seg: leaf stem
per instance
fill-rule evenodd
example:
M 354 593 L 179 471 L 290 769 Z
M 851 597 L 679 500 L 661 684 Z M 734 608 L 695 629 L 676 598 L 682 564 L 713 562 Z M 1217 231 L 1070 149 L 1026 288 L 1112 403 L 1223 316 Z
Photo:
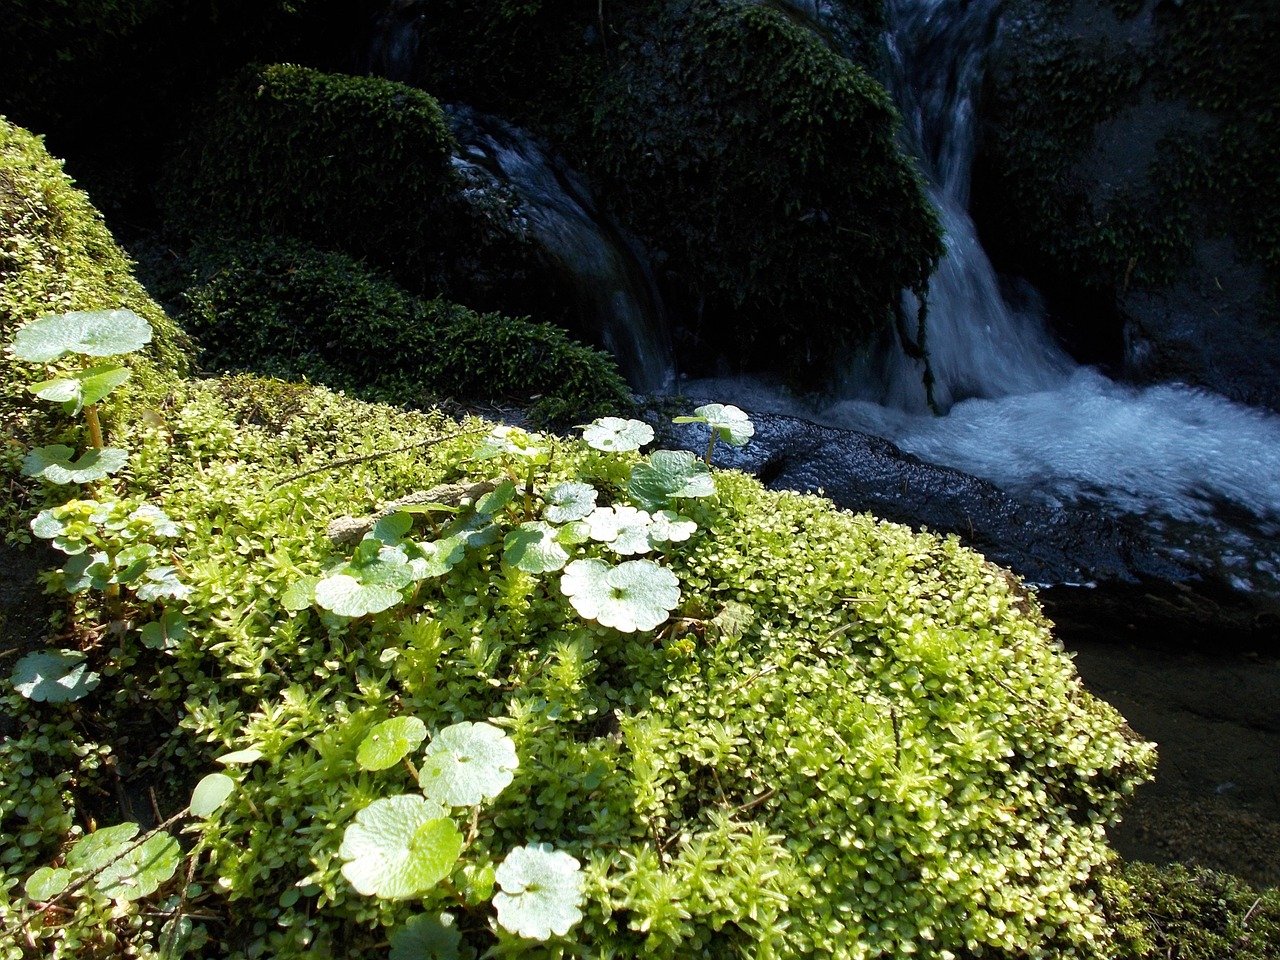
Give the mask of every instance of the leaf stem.
M 100 422 L 97 412 L 96 404 L 91 404 L 84 407 L 84 412 L 88 428 L 90 445 L 94 448 L 99 450 L 103 449 L 104 445 Z

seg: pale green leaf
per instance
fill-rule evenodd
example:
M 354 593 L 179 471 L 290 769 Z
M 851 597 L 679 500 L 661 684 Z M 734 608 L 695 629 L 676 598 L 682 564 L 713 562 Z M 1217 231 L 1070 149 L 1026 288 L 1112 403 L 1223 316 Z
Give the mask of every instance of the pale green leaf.
M 34 448 L 24 459 L 21 473 L 25 476 L 39 477 L 55 484 L 80 483 L 93 482 L 118 472 L 128 463 L 128 452 L 119 448 L 88 449 L 76 460 L 72 459 L 75 452 L 73 448 L 60 444 Z
M 649 537 L 654 543 L 671 542 L 682 542 L 688 540 L 697 529 L 697 524 L 692 520 L 671 510 L 660 510 L 653 514 L 651 526 L 649 530 Z
M 719 439 L 733 446 L 744 446 L 754 434 L 754 426 L 746 413 L 736 406 L 713 403 L 701 406 L 695 409 L 696 416 L 672 418 L 674 423 L 706 423 Z
M 242 750 L 234 751 L 216 757 L 215 761 L 225 765 L 245 765 L 253 763 L 262 758 L 263 752 L 255 747 Z
M 455 536 L 450 536 L 437 541 L 427 541 L 414 543 L 409 565 L 415 579 L 420 580 L 439 577 L 448 573 L 465 557 L 466 540 Z
M 648 512 L 624 505 L 613 507 L 598 507 L 585 519 L 589 527 L 591 539 L 604 543 L 615 553 L 629 555 L 648 553 L 654 545 L 650 537 L 651 516 Z
M 495 427 L 475 451 L 472 458 L 480 460 L 501 457 L 515 457 L 538 462 L 544 460 L 549 452 L 547 448 L 538 445 L 542 438 L 516 427 L 501 425 Z
M 99 684 L 100 676 L 88 669 L 87 659 L 83 653 L 69 650 L 43 650 L 30 653 L 20 659 L 15 665 L 11 680 L 17 692 L 27 698 L 37 702 L 60 703 L 76 701 L 89 694 Z
M 558 541 L 559 529 L 540 520 L 522 524 L 507 534 L 504 540 L 504 559 L 513 566 L 531 573 L 546 573 L 562 569 L 570 556 Z
M 418 795 L 398 795 L 374 801 L 359 812 L 345 831 L 338 855 L 344 862 L 341 872 L 359 893 L 387 899 L 406 899 L 420 896 L 449 875 L 463 847 L 463 837 L 438 803 Z
M 715 492 L 714 481 L 706 464 L 687 451 L 675 451 L 659 450 L 650 455 L 647 460 L 632 467 L 628 488 L 630 497 L 637 504 L 647 509 L 666 508 L 676 498 L 692 498 L 710 496 Z
M 547 522 L 559 524 L 582 519 L 589 515 L 596 505 L 598 493 L 590 484 L 576 481 L 567 481 L 556 485 L 547 494 L 543 517 Z
M 355 618 L 389 609 L 403 600 L 402 587 L 378 583 L 366 584 L 347 574 L 338 574 L 319 581 L 315 587 L 315 600 L 319 606 L 341 616 Z
M 638 420 L 613 417 L 605 417 L 595 420 L 584 428 L 583 440 L 592 448 L 608 452 L 623 452 L 637 450 L 654 439 L 654 431 L 650 425 Z
M 320 578 L 316 577 L 303 577 L 288 585 L 281 595 L 281 604 L 286 610 L 296 611 L 309 608 L 315 601 L 315 588 Z
M 93 356 L 111 356 L 137 351 L 150 342 L 153 333 L 150 324 L 130 309 L 79 311 L 43 316 L 21 328 L 16 334 L 11 349 L 16 358 L 32 362 L 49 362 L 68 353 Z
M 403 716 L 389 719 L 376 724 L 360 743 L 357 752 L 357 763 L 363 770 L 372 771 L 387 769 L 398 763 L 412 750 L 426 739 L 426 726 L 421 720 L 413 716 Z
M 94 880 L 98 893 L 118 901 L 131 901 L 148 896 L 174 875 L 181 856 L 181 850 L 176 840 L 165 831 L 152 835 L 104 867 Z
M 596 559 L 585 559 L 568 564 L 561 579 L 561 588 L 579 615 L 623 632 L 651 630 L 666 620 L 680 600 L 679 582 L 674 573 L 650 560 L 627 561 L 615 567 Z
M 407 512 L 400 511 L 378 518 L 375 522 L 368 536 L 386 545 L 395 545 L 411 530 L 413 523 L 413 517 Z
M 64 868 L 42 867 L 33 872 L 25 883 L 24 890 L 28 898 L 37 902 L 46 902 L 62 893 L 73 879 L 72 871 Z
M 192 588 L 179 580 L 177 569 L 172 566 L 159 566 L 146 569 L 140 582 L 132 586 L 138 598 L 145 601 L 168 599 L 182 600 L 191 595 Z
M 225 774 L 219 773 L 211 773 L 202 778 L 193 791 L 190 803 L 190 813 L 197 818 L 206 819 L 222 806 L 229 797 L 235 792 L 237 785 L 235 780 Z
M 140 829 L 138 823 L 126 822 L 99 829 L 82 837 L 68 852 L 66 858 L 66 865 L 81 875 L 95 872 L 121 853 L 134 840 Z
M 543 941 L 554 935 L 563 936 L 582 919 L 583 883 L 579 862 L 569 854 L 552 848 L 548 843 L 515 847 L 495 872 L 501 890 L 492 897 L 500 927 L 527 939 Z
M 418 782 L 428 797 L 448 806 L 471 806 L 498 795 L 513 780 L 513 773 L 519 763 L 513 741 L 499 728 L 484 722 L 463 722 L 444 728 L 434 737 L 422 761 Z

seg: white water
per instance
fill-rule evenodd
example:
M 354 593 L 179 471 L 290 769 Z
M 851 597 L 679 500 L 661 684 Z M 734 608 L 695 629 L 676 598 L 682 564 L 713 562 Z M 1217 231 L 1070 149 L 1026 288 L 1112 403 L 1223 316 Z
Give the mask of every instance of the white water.
M 1094 370 L 1077 366 L 1054 341 L 1035 305 L 1013 310 L 1005 301 L 967 210 L 974 123 L 983 56 L 994 31 L 997 0 L 890 0 L 891 32 L 888 39 L 899 108 L 946 233 L 947 252 L 930 284 L 927 344 L 937 382 L 935 397 L 945 417 L 927 413 L 921 365 L 894 348 L 855 361 L 837 402 L 804 403 L 764 381 L 702 381 L 681 385 L 685 394 L 732 402 L 762 412 L 784 413 L 884 437 L 923 459 L 987 478 L 1016 496 L 1061 505 L 1094 505 L 1111 514 L 1141 518 L 1151 535 L 1170 553 L 1210 561 L 1240 589 L 1280 590 L 1280 418 L 1177 383 L 1141 388 L 1119 385 Z

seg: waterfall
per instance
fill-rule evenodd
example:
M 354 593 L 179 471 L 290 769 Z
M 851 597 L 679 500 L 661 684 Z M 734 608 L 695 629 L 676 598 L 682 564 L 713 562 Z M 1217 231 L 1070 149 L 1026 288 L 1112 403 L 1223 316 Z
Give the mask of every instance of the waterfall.
M 995 27 L 1000 0 L 888 0 L 891 28 L 886 38 L 891 70 L 890 85 L 903 118 L 905 147 L 917 157 L 929 196 L 944 230 L 945 252 L 928 286 L 928 348 L 934 380 L 934 401 L 944 411 L 962 399 L 1031 392 L 1060 383 L 1074 366 L 1049 333 L 1035 297 L 1015 308 L 1002 297 L 999 281 L 981 245 L 967 209 L 975 140 L 976 102 L 981 87 L 985 54 Z M 908 358 L 896 343 L 887 342 L 872 354 L 858 359 L 847 379 L 846 395 L 921 413 L 927 409 L 922 362 Z M 918 304 L 908 294 L 905 308 L 912 317 Z

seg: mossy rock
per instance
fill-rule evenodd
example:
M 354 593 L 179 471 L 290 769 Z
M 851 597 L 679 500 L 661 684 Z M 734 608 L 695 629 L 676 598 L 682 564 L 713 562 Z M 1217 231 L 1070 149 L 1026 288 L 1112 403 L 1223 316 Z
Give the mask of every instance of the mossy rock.
M 622 222 L 665 255 L 661 276 L 686 314 L 699 316 L 685 346 L 686 360 L 695 366 L 721 355 L 751 366 L 803 370 L 810 383 L 843 348 L 864 344 L 891 325 L 900 310 L 902 289 L 922 291 L 941 249 L 939 229 L 914 167 L 895 145 L 897 117 L 885 89 L 861 68 L 832 50 L 818 34 L 769 4 L 702 1 L 665 5 L 659 14 L 640 14 L 627 24 L 635 40 L 617 53 L 596 108 L 591 165 Z
M 561 328 L 493 313 L 481 314 L 447 301 L 415 298 L 383 276 L 343 254 L 317 251 L 298 244 L 269 243 L 207 250 L 197 256 L 205 281 L 188 290 L 183 317 L 203 348 L 203 364 L 218 370 L 248 370 L 289 379 L 304 378 L 367 397 L 396 403 L 424 405 L 440 398 L 521 405 L 542 421 L 577 421 L 630 408 L 632 398 L 611 357 L 574 341 Z
M 187 237 L 288 237 L 326 249 L 338 249 L 381 268 L 415 289 L 435 288 L 448 242 L 440 210 L 455 185 L 449 160 L 455 144 L 439 104 L 423 91 L 379 78 L 333 74 L 294 65 L 272 65 L 246 69 L 222 89 L 217 101 L 177 152 L 163 187 L 169 228 Z

